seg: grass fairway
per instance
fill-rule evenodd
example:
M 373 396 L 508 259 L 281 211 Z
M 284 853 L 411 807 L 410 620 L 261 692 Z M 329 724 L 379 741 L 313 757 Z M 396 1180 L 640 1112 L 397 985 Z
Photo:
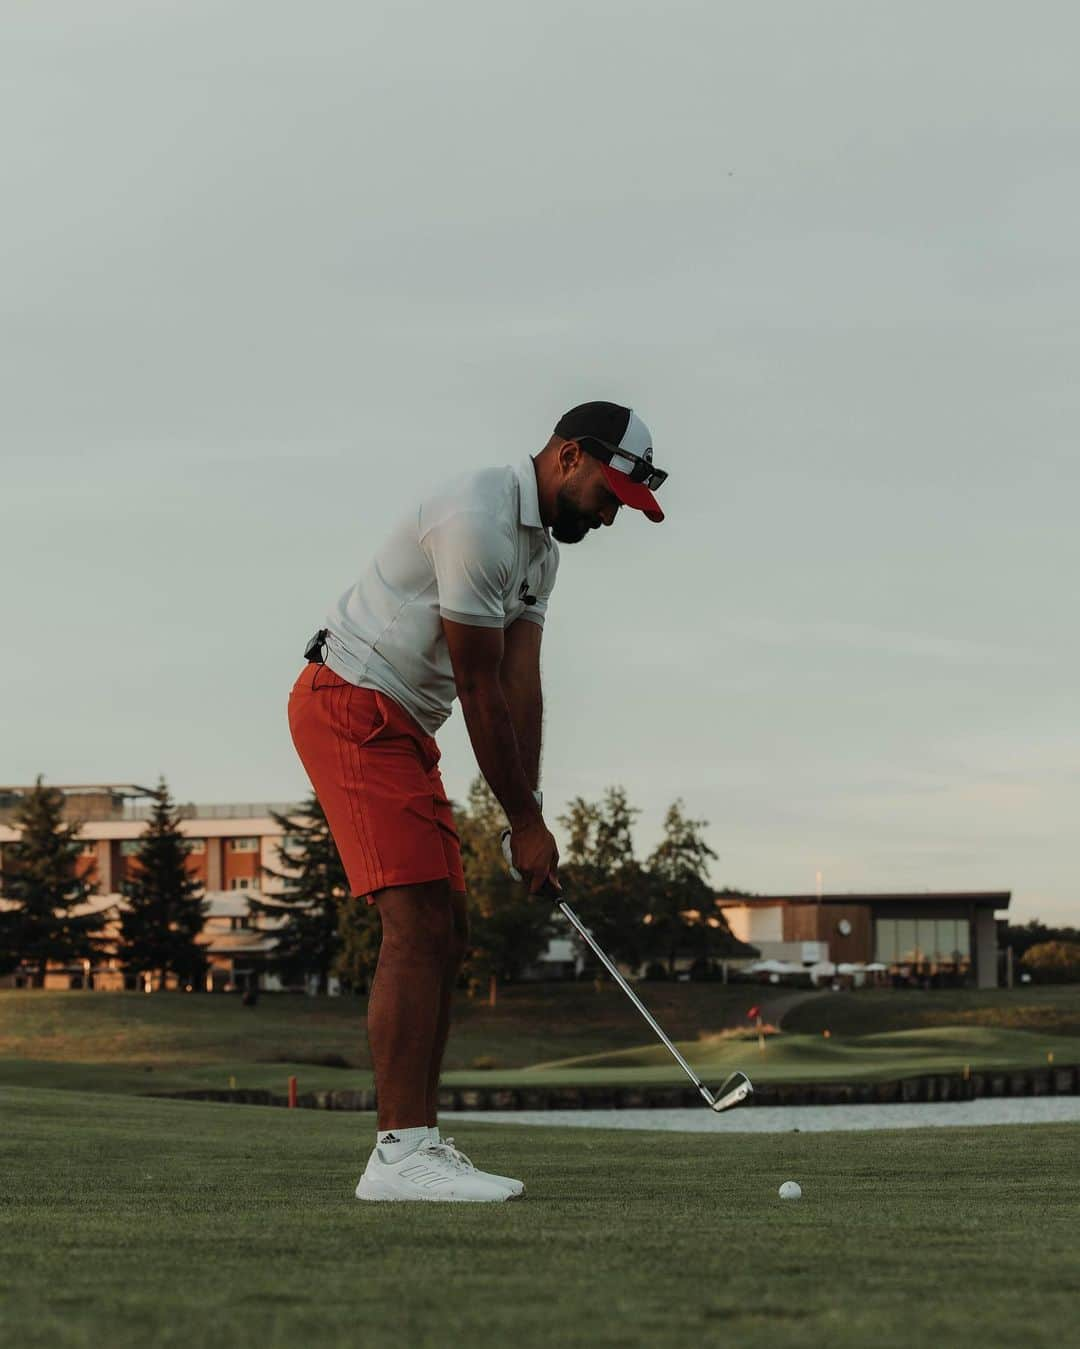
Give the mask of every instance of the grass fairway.
M 1061 1345 L 1073 1340 L 1080 1287 L 1080 1193 L 1076 1165 L 1080 1129 L 1059 1125 L 862 1134 L 699 1137 L 468 1125 L 458 1137 L 482 1164 L 526 1178 L 529 1198 L 505 1205 L 360 1205 L 351 1195 L 371 1134 L 371 1118 L 11 1088 L 1 1091 L 0 1324 L 5 1342 L 22 1346 L 447 1346 L 684 1346 L 700 1343 L 746 1346 Z M 786 1204 L 775 1193 L 787 1177 L 802 1182 L 805 1199 Z
M 366 999 L 264 995 L 255 1008 L 244 1008 L 236 996 L 0 990 L 0 1060 L 11 1058 L 72 1063 L 123 1064 L 138 1071 L 222 1065 L 226 1073 L 236 1064 L 315 1063 L 332 1055 L 363 1071 L 370 1066 L 365 1026 Z M 641 1019 L 620 991 L 608 981 L 597 988 L 587 982 L 500 988 L 496 1007 L 459 995 L 445 1067 L 460 1070 L 517 1069 L 544 1060 L 634 1046 L 643 1040 Z M 723 1028 L 730 1011 L 751 1006 L 755 991 L 715 983 L 675 984 L 648 984 L 645 997 L 670 1034 L 688 1039 Z

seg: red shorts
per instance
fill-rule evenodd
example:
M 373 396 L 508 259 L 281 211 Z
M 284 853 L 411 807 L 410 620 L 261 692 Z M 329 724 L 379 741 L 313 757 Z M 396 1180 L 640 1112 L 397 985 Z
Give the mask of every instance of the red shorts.
M 354 896 L 369 896 L 383 888 L 447 879 L 451 891 L 466 892 L 459 838 L 439 770 L 440 752 L 436 743 L 396 701 L 383 692 L 351 684 L 322 664 L 310 662 L 298 677 L 289 697 L 288 716 L 292 739 L 327 819 Z

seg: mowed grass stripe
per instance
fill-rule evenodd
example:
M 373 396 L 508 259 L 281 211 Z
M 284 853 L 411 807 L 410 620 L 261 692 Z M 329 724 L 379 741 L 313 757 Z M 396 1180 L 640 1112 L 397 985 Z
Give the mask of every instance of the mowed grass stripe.
M 1056 1345 L 1070 1341 L 1080 1290 L 1080 1202 L 1076 1164 L 1080 1130 L 1073 1126 L 821 1135 L 698 1137 L 471 1125 L 459 1140 L 483 1165 L 527 1179 L 528 1199 L 509 1205 L 363 1206 L 351 1194 L 373 1135 L 371 1118 L 7 1088 L 1 1093 L 0 1324 L 8 1341 L 22 1345 L 507 1345 L 679 1345 L 695 1342 L 757 1346 L 904 1344 Z M 775 1193 L 787 1177 L 801 1181 L 806 1198 L 786 1204 Z

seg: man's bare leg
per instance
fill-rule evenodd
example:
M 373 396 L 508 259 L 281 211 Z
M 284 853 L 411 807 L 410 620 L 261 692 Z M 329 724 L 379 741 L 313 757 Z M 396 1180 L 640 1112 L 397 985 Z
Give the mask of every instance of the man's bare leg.
M 452 916 L 452 931 L 443 974 L 439 1002 L 439 1009 L 427 1082 L 426 1111 L 426 1123 L 430 1128 L 437 1125 L 439 1079 L 450 1027 L 452 1004 L 457 977 L 468 943 L 468 914 L 466 893 L 450 892 L 449 899 Z
M 374 896 L 382 924 L 382 941 L 368 1006 L 367 1026 L 375 1080 L 379 1129 L 407 1129 L 426 1125 L 430 1069 L 440 1022 L 445 976 L 453 940 L 453 920 L 447 880 L 384 889 Z

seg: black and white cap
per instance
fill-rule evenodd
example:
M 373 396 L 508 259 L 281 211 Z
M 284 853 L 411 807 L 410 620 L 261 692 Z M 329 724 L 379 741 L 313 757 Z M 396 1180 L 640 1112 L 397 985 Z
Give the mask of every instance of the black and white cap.
M 664 514 L 648 485 L 641 481 L 632 481 L 630 474 L 640 468 L 640 460 L 651 465 L 653 460 L 652 436 L 648 427 L 631 408 L 609 402 L 595 401 L 576 406 L 563 415 L 554 428 L 555 434 L 566 440 L 589 438 L 599 441 L 612 452 L 609 461 L 601 466 L 612 490 L 625 505 L 642 512 L 653 522 L 663 521 Z M 620 456 L 619 449 L 627 452 Z

